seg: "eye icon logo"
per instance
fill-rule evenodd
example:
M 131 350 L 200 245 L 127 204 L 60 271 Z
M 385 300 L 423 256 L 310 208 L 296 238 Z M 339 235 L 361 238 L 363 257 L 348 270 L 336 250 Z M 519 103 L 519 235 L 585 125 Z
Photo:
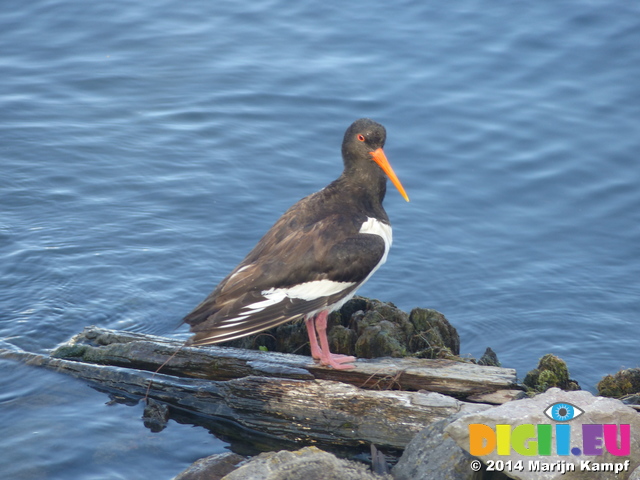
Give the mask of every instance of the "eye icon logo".
M 585 412 L 577 406 L 567 403 L 560 402 L 552 405 L 547 408 L 544 412 L 546 416 L 555 421 L 563 422 L 567 422 L 576 418 L 583 414 Z

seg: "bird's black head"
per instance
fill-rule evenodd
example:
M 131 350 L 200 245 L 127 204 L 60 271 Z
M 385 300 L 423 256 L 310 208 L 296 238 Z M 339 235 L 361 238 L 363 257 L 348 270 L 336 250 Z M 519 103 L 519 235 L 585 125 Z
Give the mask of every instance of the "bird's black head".
M 371 183 L 380 182 L 381 197 L 384 197 L 385 185 L 386 181 L 381 172 L 385 173 L 394 184 L 405 200 L 409 201 L 405 191 L 390 165 L 383 150 L 386 139 L 386 129 L 380 124 L 367 118 L 363 118 L 356 121 L 346 130 L 342 146 L 342 152 L 345 168 L 345 174 L 354 178 L 359 178 L 363 181 Z
M 356 121 L 346 130 L 342 146 L 342 152 L 345 163 L 349 160 L 354 160 L 357 158 L 371 160 L 371 156 L 369 152 L 373 152 L 379 148 L 383 148 L 386 140 L 386 131 L 383 125 L 367 118 L 363 118 Z

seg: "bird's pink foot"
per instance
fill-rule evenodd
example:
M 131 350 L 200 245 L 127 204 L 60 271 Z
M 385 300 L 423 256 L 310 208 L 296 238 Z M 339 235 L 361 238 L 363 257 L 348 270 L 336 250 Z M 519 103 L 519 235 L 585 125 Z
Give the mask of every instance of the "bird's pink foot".
M 356 368 L 355 365 L 348 363 L 353 362 L 357 359 L 355 357 L 338 354 L 333 354 L 329 353 L 326 357 L 320 359 L 320 365 L 330 366 L 338 370 L 343 370 Z
M 313 358 L 319 360 L 321 365 L 334 367 L 332 368 L 340 370 L 355 368 L 356 367 L 348 362 L 355 362 L 356 357 L 339 354 L 331 354 L 326 333 L 328 312 L 322 311 L 313 319 L 305 319 L 310 341 L 311 349 Z M 316 337 L 316 331 L 320 342 L 319 346 Z

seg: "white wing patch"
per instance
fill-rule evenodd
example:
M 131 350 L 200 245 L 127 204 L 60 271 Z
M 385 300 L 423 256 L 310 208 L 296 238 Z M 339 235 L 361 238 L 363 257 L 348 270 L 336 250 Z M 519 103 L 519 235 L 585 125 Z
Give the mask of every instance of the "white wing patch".
M 354 282 L 338 282 L 325 279 L 321 280 L 308 282 L 286 288 L 273 288 L 261 292 L 262 295 L 269 299 L 272 298 L 276 299 L 276 304 L 285 297 L 311 301 L 318 298 L 336 294 L 354 285 Z
M 271 306 L 276 305 L 286 299 L 299 299 L 309 301 L 319 298 L 334 295 L 351 287 L 356 284 L 353 282 L 338 282 L 324 279 L 316 281 L 307 282 L 287 288 L 272 288 L 261 292 L 261 295 L 266 299 L 244 306 L 238 316 L 224 321 L 224 328 L 229 328 L 235 326 L 243 320 Z

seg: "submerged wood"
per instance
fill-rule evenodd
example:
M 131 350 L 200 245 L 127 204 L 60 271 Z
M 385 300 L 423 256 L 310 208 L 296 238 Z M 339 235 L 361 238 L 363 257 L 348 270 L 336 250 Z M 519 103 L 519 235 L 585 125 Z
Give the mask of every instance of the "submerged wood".
M 476 411 L 489 406 L 467 403 L 436 393 L 364 390 L 344 383 L 325 380 L 307 380 L 251 376 L 224 381 L 216 381 L 192 378 L 179 378 L 159 373 L 152 381 L 149 397 L 167 404 L 174 409 L 195 414 L 221 418 L 233 421 L 245 428 L 280 439 L 309 444 L 354 446 L 372 443 L 380 447 L 402 449 L 426 425 L 461 411 Z M 152 374 L 143 370 L 79 362 L 26 352 L 15 349 L 0 349 L 0 358 L 12 359 L 36 366 L 44 367 L 82 379 L 100 388 L 132 398 L 143 398 Z
M 336 370 L 315 364 L 310 357 L 288 354 L 214 346 L 201 347 L 183 347 L 167 365 L 162 368 L 162 372 L 169 375 L 223 381 L 249 376 L 274 377 L 307 380 L 332 380 L 368 389 L 424 390 L 442 393 L 461 399 L 476 394 L 516 388 L 516 371 L 512 369 L 480 365 L 443 359 L 392 358 L 370 359 L 358 359 L 354 370 Z M 91 326 L 52 353 L 53 356 L 86 362 L 155 371 L 183 344 L 176 340 L 144 334 L 111 330 Z

